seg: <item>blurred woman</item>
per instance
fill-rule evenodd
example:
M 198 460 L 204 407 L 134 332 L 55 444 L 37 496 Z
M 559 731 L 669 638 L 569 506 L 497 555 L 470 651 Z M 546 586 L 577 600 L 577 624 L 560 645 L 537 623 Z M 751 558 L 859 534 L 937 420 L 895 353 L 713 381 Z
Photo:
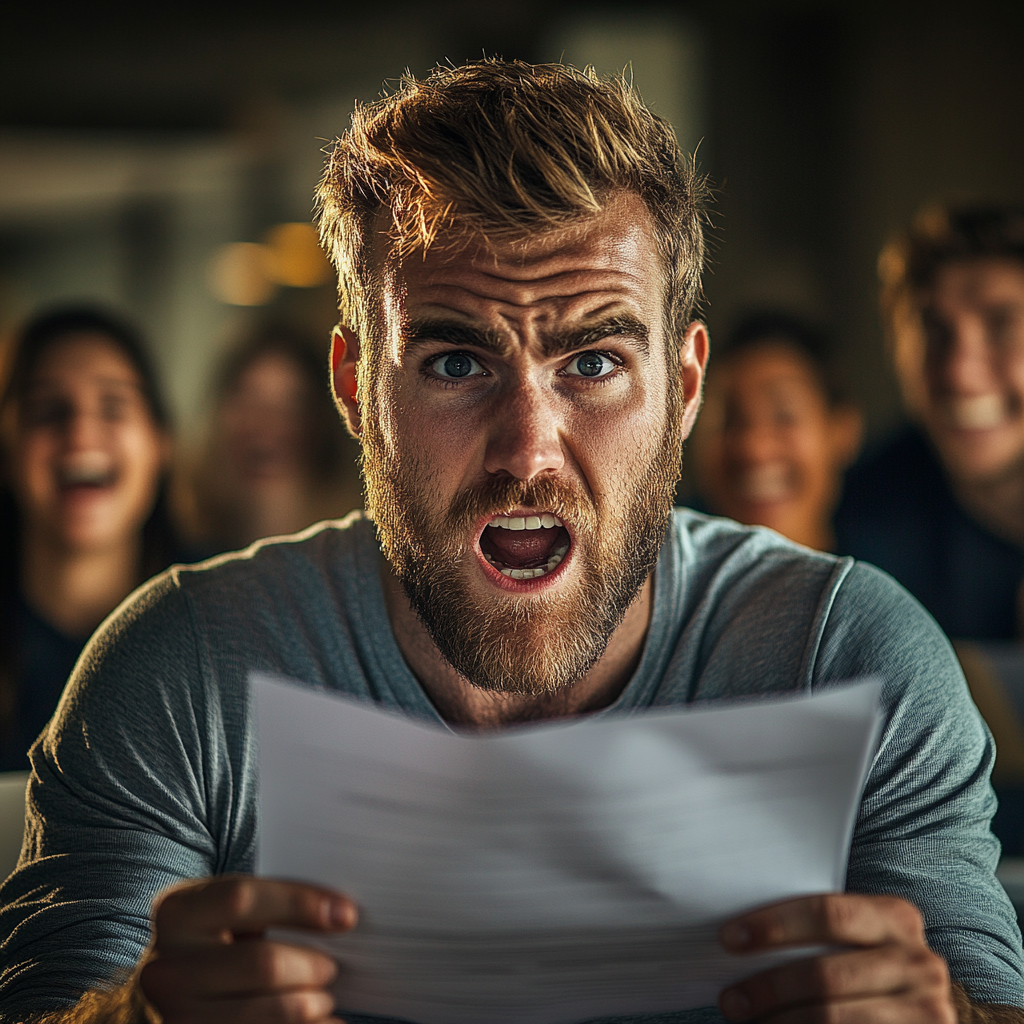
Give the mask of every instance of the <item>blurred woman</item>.
M 94 308 L 68 308 L 40 316 L 28 324 L 15 343 L 0 407 L 4 446 L 3 488 L 0 497 L 0 543 L 4 544 L 0 582 L 0 771 L 28 768 L 26 751 L 52 714 L 64 684 L 87 638 L 107 615 L 140 583 L 169 564 L 177 553 L 164 493 L 171 448 L 168 418 L 140 337 L 128 325 Z
M 736 330 L 709 373 L 704 406 L 694 436 L 692 453 L 698 490 L 710 510 L 746 524 L 766 526 L 803 545 L 821 550 L 834 549 L 832 516 L 840 496 L 843 472 L 859 451 L 862 426 L 860 412 L 842 398 L 830 377 L 823 339 L 806 324 L 778 313 L 749 318 Z
M 358 445 L 345 433 L 328 388 L 327 345 L 317 345 L 303 334 L 287 326 L 270 325 L 249 337 L 229 353 L 217 379 L 210 435 L 196 481 L 192 519 L 197 541 L 210 551 L 243 547 L 258 538 L 295 532 L 319 520 L 339 517 L 362 505 L 357 466 Z

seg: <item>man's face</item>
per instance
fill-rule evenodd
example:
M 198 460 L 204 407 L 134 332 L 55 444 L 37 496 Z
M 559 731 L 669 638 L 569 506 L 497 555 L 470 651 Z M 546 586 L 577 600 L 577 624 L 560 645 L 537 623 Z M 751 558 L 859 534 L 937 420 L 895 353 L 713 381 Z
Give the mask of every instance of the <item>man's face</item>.
M 442 653 L 465 677 L 484 688 L 522 693 L 550 692 L 573 684 L 591 667 L 648 576 L 664 533 L 685 434 L 693 423 L 707 348 L 703 326 L 691 326 L 681 360 L 669 358 L 663 271 L 650 216 L 638 197 L 624 196 L 572 230 L 495 246 L 432 247 L 426 257 L 411 257 L 385 288 L 382 347 L 372 366 L 360 365 L 361 421 L 368 503 L 394 571 Z
M 923 384 L 920 410 L 927 429 L 953 478 L 967 483 L 997 480 L 1024 463 L 1024 265 L 1010 260 L 980 259 L 949 264 L 941 268 L 930 291 L 921 298 L 921 324 L 924 336 Z

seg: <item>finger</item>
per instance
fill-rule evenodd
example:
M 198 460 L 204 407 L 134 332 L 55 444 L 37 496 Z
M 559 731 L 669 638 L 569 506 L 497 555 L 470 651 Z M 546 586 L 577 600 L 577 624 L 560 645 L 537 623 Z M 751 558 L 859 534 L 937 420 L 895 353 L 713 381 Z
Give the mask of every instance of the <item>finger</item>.
M 817 1004 L 795 1007 L 763 1019 L 766 1024 L 957 1024 L 957 1017 L 951 1004 L 938 998 L 926 998 L 905 994 L 892 997 L 872 997 L 829 1004 Z
M 780 966 L 748 978 L 724 991 L 719 1000 L 724 1014 L 732 1020 L 760 1019 L 793 1006 L 883 996 L 901 995 L 908 992 L 949 994 L 950 988 L 948 971 L 943 958 L 923 947 L 889 944 L 884 946 L 811 958 Z
M 758 909 L 725 923 L 720 930 L 720 940 L 727 951 L 746 952 L 791 946 L 826 944 L 872 946 L 893 942 L 925 945 L 923 920 L 919 911 L 909 902 L 896 897 L 847 894 L 823 894 L 786 901 Z
M 357 917 L 355 905 L 343 895 L 311 885 L 245 876 L 225 876 L 171 890 L 160 899 L 154 914 L 154 949 L 165 950 L 181 946 L 206 945 L 230 941 L 234 934 L 259 932 L 268 927 L 293 927 L 324 931 L 348 930 L 355 925 Z
M 263 940 L 255 940 L 202 949 L 188 948 L 158 955 L 144 965 L 139 975 L 144 994 L 153 1004 L 163 1009 L 190 1002 L 231 997 L 266 995 L 290 990 L 323 989 L 333 981 L 337 973 L 337 966 L 331 957 L 314 949 Z
M 162 1024 L 343 1024 L 333 1015 L 334 1001 L 330 994 L 322 991 L 309 991 L 203 1003 L 172 1011 L 168 1014 L 162 1014 Z

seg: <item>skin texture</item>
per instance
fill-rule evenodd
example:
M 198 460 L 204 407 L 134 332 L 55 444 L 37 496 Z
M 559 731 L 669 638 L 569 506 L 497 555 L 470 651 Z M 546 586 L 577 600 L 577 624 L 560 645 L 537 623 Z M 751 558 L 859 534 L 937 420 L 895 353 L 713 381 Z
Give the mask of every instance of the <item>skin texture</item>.
M 160 477 L 169 459 L 170 441 L 154 421 L 146 403 L 136 371 L 119 349 L 102 335 L 82 333 L 54 343 L 40 359 L 18 413 L 11 469 L 12 485 L 24 522 L 21 556 L 25 598 L 44 618 L 70 635 L 86 635 L 140 582 L 141 528 L 152 510 Z
M 793 541 L 824 551 L 833 547 L 831 517 L 839 492 L 842 472 L 855 456 L 862 436 L 859 412 L 848 406 L 833 406 L 806 358 L 784 340 L 768 337 L 716 366 L 709 379 L 702 416 L 695 432 L 692 450 L 698 487 L 716 512 L 743 523 L 770 527 Z
M 640 202 L 629 197 L 568 236 L 528 240 L 516 258 L 479 263 L 480 253 L 433 254 L 392 283 L 388 336 L 398 339 L 409 314 L 429 306 L 470 322 L 500 326 L 509 343 L 499 359 L 482 352 L 491 376 L 471 384 L 469 394 L 439 385 L 421 371 L 436 353 L 465 346 L 425 340 L 414 360 L 396 343 L 391 363 L 382 370 L 385 427 L 394 444 L 416 450 L 439 503 L 486 474 L 566 474 L 594 493 L 618 493 L 620 476 L 630 477 L 665 418 L 667 393 L 661 329 L 662 294 L 649 220 Z M 108 996 L 88 995 L 76 1011 L 56 1016 L 55 1022 L 143 1020 L 152 1006 L 166 1024 L 332 1020 L 328 987 L 335 968 L 318 952 L 264 939 L 262 930 L 273 925 L 337 931 L 353 925 L 356 911 L 344 897 L 307 886 L 265 879 L 224 878 L 183 885 L 162 898 L 155 913 L 152 951 L 134 981 Z M 736 953 L 789 945 L 830 944 L 852 948 L 757 976 L 723 994 L 723 1006 L 730 1018 L 793 1022 L 955 1022 L 954 999 L 961 998 L 961 1020 L 1021 1021 L 1019 1012 L 986 1008 L 984 1019 L 951 987 L 944 962 L 926 948 L 919 912 L 901 899 L 836 894 L 793 900 L 746 915 L 723 927 L 722 942 Z M 483 727 L 545 715 L 552 717 L 606 704 L 625 685 L 643 643 L 650 609 L 649 586 L 642 590 L 597 666 L 570 691 L 538 698 L 480 692 L 448 670 L 396 585 L 388 588 L 391 623 L 411 668 L 448 719 Z M 626 307 L 650 326 L 650 352 L 641 359 L 635 339 L 601 340 L 594 348 L 620 352 L 626 371 L 595 395 L 580 395 L 558 374 L 577 353 L 545 354 L 548 325 Z M 366 394 L 359 391 L 359 338 L 343 329 L 334 340 L 335 388 L 354 434 L 362 432 Z M 687 331 L 680 375 L 689 406 L 682 429 L 692 427 L 707 351 L 706 331 L 697 323 Z M 467 569 L 465 582 L 482 602 L 532 598 L 532 590 L 501 591 L 482 570 Z M 572 589 L 574 574 L 552 577 L 556 587 Z
M 401 315 L 388 323 L 390 359 L 373 369 L 373 406 L 383 408 L 386 465 L 398 464 L 414 444 L 416 471 L 433 497 L 431 513 L 439 518 L 458 494 L 493 479 L 556 480 L 587 496 L 604 514 L 598 527 L 613 532 L 641 468 L 652 460 L 665 428 L 668 396 L 665 328 L 660 280 L 649 273 L 659 263 L 650 218 L 639 199 L 624 196 L 586 226 L 528 241 L 452 255 L 441 246 L 406 264 L 384 301 Z M 385 580 L 389 611 L 402 652 L 439 710 L 452 721 L 480 727 L 605 707 L 618 695 L 640 656 L 650 614 L 650 585 L 647 581 L 597 664 L 570 689 L 541 697 L 490 692 L 474 686 L 454 671 L 434 645 L 390 572 Z M 490 579 L 479 558 L 467 558 L 459 581 L 482 616 L 513 600 L 529 602 L 542 595 L 566 600 L 581 585 L 579 563 L 569 560 L 559 574 L 518 587 Z M 362 431 L 359 387 L 360 345 L 352 332 L 343 330 L 335 339 L 335 388 L 354 434 Z M 704 326 L 696 322 L 686 331 L 679 371 L 686 407 L 681 427 L 684 437 L 695 419 L 708 344 Z M 427 320 L 459 325 L 482 336 L 476 344 L 427 336 L 403 345 L 402 325 Z M 610 319 L 629 317 L 645 330 L 605 336 L 563 350 L 556 345 L 561 338 Z M 481 371 L 454 383 L 441 378 L 431 368 L 456 351 L 471 355 Z M 595 381 L 573 374 L 582 352 L 606 352 L 608 373 Z M 491 331 L 496 343 L 485 347 L 483 333 Z M 471 548 L 476 534 L 468 530 L 463 543 Z M 594 540 L 577 534 L 574 547 Z M 519 508 L 524 516 L 545 509 Z M 429 437 L 429 446 L 412 441 Z
M 896 325 L 896 357 L 905 400 L 927 431 L 963 504 L 995 533 L 1024 546 L 1024 264 L 1006 259 L 978 259 L 947 264 L 939 269 L 933 287 L 921 295 Z

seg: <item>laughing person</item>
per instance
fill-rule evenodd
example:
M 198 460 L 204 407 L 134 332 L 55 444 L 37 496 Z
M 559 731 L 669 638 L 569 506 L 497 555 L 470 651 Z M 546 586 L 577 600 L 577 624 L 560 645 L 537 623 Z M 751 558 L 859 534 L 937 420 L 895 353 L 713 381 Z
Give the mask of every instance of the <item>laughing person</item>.
M 0 771 L 28 769 L 27 751 L 52 714 L 65 683 L 86 640 L 103 619 L 146 578 L 164 569 L 178 554 L 163 492 L 170 446 L 168 421 L 143 344 L 130 327 L 100 310 L 69 308 L 42 314 L 27 325 L 16 341 L 0 406 L 5 476 L 0 492 L 0 562 Z
M 562 67 L 488 61 L 438 71 L 356 111 L 352 127 L 334 148 L 320 190 L 322 236 L 338 267 L 343 317 L 332 350 L 334 393 L 351 432 L 361 439 L 368 517 L 355 516 L 194 568 L 172 570 L 145 588 L 87 647 L 60 713 L 34 751 L 28 839 L 19 868 L 0 891 L 0 1016 L 7 1021 L 231 1022 L 336 1020 L 329 984 L 339 967 L 321 953 L 266 937 L 268 926 L 349 929 L 360 911 L 343 895 L 292 882 L 254 878 L 257 790 L 246 677 L 252 669 L 279 673 L 431 723 L 485 730 L 528 721 L 820 689 L 866 673 L 883 676 L 885 725 L 855 826 L 846 891 L 786 901 L 724 924 L 721 942 L 735 954 L 790 945 L 825 947 L 827 952 L 762 973 L 726 990 L 715 1007 L 660 1016 L 662 1023 L 731 1020 L 887 1022 L 1024 1021 L 1022 954 L 1013 911 L 992 874 L 999 850 L 990 833 L 992 743 L 972 706 L 948 643 L 915 601 L 876 569 L 797 547 L 771 533 L 670 508 L 684 439 L 695 424 L 708 349 L 707 330 L 694 316 L 703 259 L 701 191 L 668 126 L 648 112 L 626 84 Z
M 702 414 L 695 430 L 691 450 L 699 492 L 714 512 L 745 524 L 767 526 L 791 540 L 824 551 L 836 551 L 831 519 L 841 492 L 843 472 L 859 450 L 862 426 L 860 412 L 845 399 L 828 364 L 825 340 L 810 325 L 784 314 L 766 313 L 751 316 L 739 325 L 717 357 L 709 377 Z
M 913 424 L 852 470 L 836 521 L 840 550 L 873 563 L 889 572 L 924 604 L 951 638 L 999 641 L 1024 637 L 1024 279 L 1024 208 L 927 208 L 906 233 L 893 241 L 881 255 L 882 308 L 904 401 Z

